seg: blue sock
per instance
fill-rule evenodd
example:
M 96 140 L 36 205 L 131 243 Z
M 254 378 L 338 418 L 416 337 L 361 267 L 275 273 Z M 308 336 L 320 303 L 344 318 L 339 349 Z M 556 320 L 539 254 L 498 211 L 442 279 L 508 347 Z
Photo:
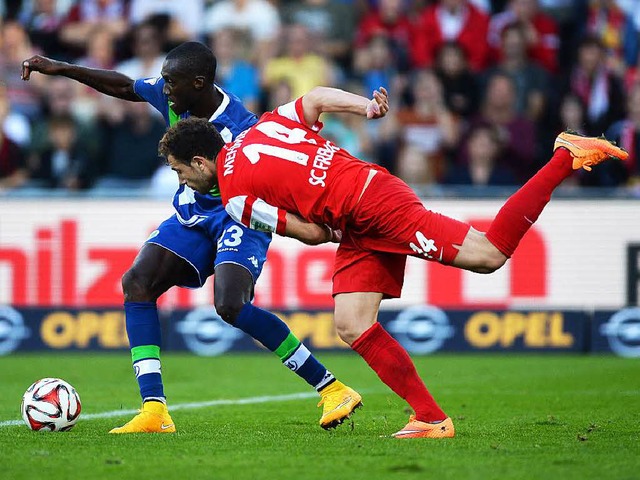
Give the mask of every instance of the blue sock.
M 143 402 L 155 400 L 166 403 L 162 382 L 160 356 L 161 332 L 156 302 L 125 302 L 124 306 L 127 332 L 131 350 L 133 366 Z
M 251 336 L 277 355 L 286 366 L 302 378 L 309 384 L 319 391 L 336 380 L 332 373 L 325 368 L 295 336 L 284 322 L 275 315 L 267 311 L 254 306 L 250 303 L 246 303 L 237 318 L 234 326 Z

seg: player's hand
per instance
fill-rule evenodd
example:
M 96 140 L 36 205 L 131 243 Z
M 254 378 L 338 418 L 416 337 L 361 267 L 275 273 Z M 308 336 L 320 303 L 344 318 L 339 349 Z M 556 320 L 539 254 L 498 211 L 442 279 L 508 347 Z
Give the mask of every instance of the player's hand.
M 333 229 L 329 226 L 325 224 L 326 225 L 319 225 L 324 231 L 324 239 L 319 243 L 340 243 L 342 239 L 342 231 L 338 229 Z
M 384 87 L 380 87 L 380 89 L 373 92 L 373 98 L 369 102 L 366 108 L 366 115 L 368 119 L 375 119 L 384 117 L 389 110 L 388 96 L 388 92 Z
M 28 59 L 23 61 L 21 77 L 23 81 L 28 81 L 32 72 L 39 72 L 46 75 L 55 75 L 63 62 L 56 61 L 40 55 L 35 55 Z

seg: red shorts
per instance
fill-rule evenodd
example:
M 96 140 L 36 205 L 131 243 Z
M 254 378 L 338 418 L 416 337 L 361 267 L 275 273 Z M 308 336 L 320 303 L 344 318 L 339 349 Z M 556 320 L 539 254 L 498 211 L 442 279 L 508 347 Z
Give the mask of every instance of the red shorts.
M 426 209 L 411 188 L 398 178 L 386 172 L 379 171 L 372 180 L 347 222 L 342 241 L 336 253 L 333 281 L 333 294 L 357 292 L 380 292 L 387 298 L 400 297 L 407 255 L 451 265 L 459 250 L 453 245 L 461 245 L 470 229 L 470 225 Z

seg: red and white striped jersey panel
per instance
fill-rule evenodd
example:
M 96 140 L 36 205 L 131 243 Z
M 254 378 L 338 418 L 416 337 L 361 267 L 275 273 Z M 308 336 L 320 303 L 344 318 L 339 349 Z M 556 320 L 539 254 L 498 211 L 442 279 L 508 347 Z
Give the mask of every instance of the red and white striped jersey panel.
M 225 208 L 230 217 L 236 221 L 253 229 L 262 231 L 273 232 L 283 235 L 286 224 L 286 212 L 278 208 L 267 203 L 263 200 L 254 196 L 241 195 L 230 198 Z
M 318 121 L 313 125 L 309 127 L 304 120 L 304 114 L 302 102 L 303 96 L 293 101 L 280 106 L 273 111 L 273 112 L 291 120 L 306 126 L 317 133 L 323 128 L 323 122 Z

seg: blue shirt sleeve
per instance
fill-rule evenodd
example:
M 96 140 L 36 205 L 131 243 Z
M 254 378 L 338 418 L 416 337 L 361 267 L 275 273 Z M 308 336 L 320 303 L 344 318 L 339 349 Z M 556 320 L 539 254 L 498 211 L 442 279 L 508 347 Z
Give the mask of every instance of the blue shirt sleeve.
M 151 77 L 149 78 L 139 79 L 134 82 L 134 92 L 161 113 L 167 125 L 170 123 L 169 116 L 169 109 L 167 95 L 163 94 L 164 80 L 162 77 Z

